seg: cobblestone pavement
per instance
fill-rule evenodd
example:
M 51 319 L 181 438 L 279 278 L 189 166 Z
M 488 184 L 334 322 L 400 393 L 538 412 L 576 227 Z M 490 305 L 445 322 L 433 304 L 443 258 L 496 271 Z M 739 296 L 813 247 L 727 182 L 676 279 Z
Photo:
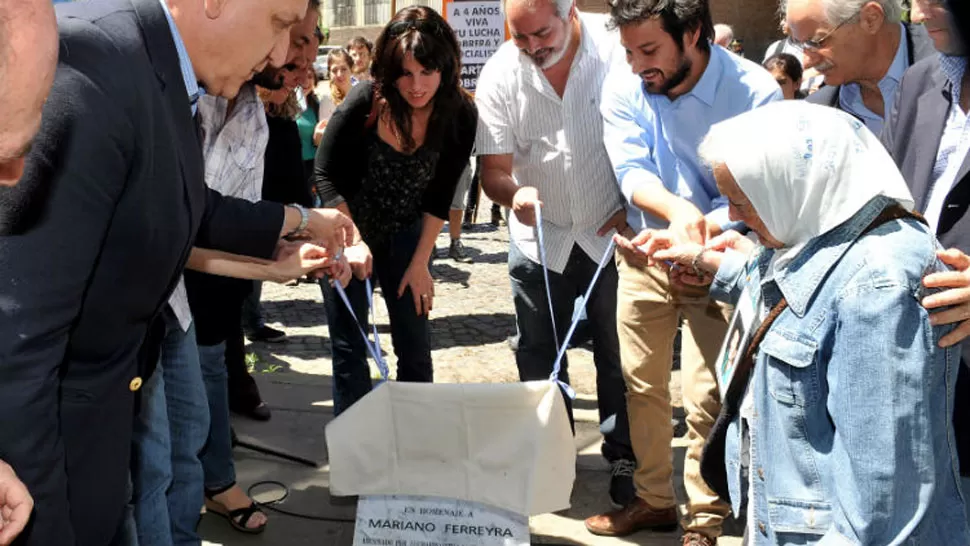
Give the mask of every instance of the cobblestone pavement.
M 439 256 L 431 269 L 436 282 L 436 298 L 431 320 L 433 354 L 436 382 L 484 383 L 517 381 L 517 372 L 508 339 L 515 334 L 515 321 L 507 269 L 508 230 L 481 223 L 461 236 L 474 263 L 461 264 L 444 257 L 449 242 L 446 231 L 438 239 Z M 331 356 L 326 321 L 319 287 L 311 283 L 288 286 L 266 283 L 263 289 L 263 308 L 268 324 L 286 331 L 289 341 L 279 344 L 251 344 L 247 350 L 255 355 L 255 375 L 275 416 L 268 424 L 235 419 L 240 437 L 326 458 L 322 427 L 332 417 L 330 396 Z M 579 396 L 576 403 L 578 470 L 571 510 L 531 519 L 534 543 L 607 545 L 638 544 L 673 546 L 680 535 L 641 533 L 625 539 L 601 539 L 588 534 L 581 523 L 585 517 L 610 508 L 607 493 L 609 470 L 599 453 L 600 439 L 595 399 L 595 375 L 591 352 L 582 348 L 569 351 L 571 381 Z M 239 449 L 236 454 L 240 482 L 246 485 L 268 478 L 291 483 L 289 507 L 297 506 L 302 513 L 323 513 L 331 519 L 352 519 L 353 507 L 331 505 L 326 487 L 326 465 L 319 470 L 305 470 Z M 261 538 L 243 537 L 218 520 L 203 518 L 202 535 L 213 544 L 351 544 L 353 526 L 343 521 L 313 522 L 271 514 L 271 525 Z M 386 311 L 380 297 L 376 296 L 378 325 L 393 374 L 394 364 Z M 677 476 L 682 472 L 683 442 L 680 438 L 674 440 Z M 674 370 L 672 388 L 675 404 L 679 406 L 679 372 Z M 721 546 L 739 544 L 738 538 L 721 539 Z M 484 202 L 479 217 L 487 222 L 488 208 Z M 683 499 L 683 489 L 678 487 L 678 497 Z M 376 367 L 371 363 L 373 376 L 377 377 Z

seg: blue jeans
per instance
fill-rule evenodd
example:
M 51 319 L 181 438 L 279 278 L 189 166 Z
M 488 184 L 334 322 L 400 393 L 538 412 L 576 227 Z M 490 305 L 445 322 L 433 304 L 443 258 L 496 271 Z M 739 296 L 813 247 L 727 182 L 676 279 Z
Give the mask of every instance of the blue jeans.
M 397 298 L 397 290 L 415 252 L 421 231 L 421 222 L 410 228 L 397 233 L 387 243 L 370 245 L 373 256 L 373 278 L 380 284 L 389 315 L 393 348 L 397 359 L 396 380 L 408 382 L 433 382 L 429 324 L 426 315 L 418 316 L 409 287 L 401 298 Z M 325 278 L 321 283 L 332 347 L 334 415 L 338 415 L 369 392 L 372 386 L 370 372 L 367 362 L 367 350 L 352 316 L 334 289 Z M 365 331 L 369 331 L 369 318 L 365 283 L 354 278 L 346 289 L 348 298 Z
M 601 430 L 604 436 L 603 455 L 610 461 L 621 459 L 635 460 L 630 440 L 626 401 L 626 389 L 621 366 L 616 321 L 618 273 L 614 261 L 610 259 L 598 280 L 586 308 L 587 322 L 593 345 L 594 362 L 597 372 L 597 397 Z M 556 356 L 556 349 L 542 269 L 540 265 L 530 260 L 512 242 L 509 253 L 509 268 L 518 334 L 516 361 L 521 381 L 547 379 L 552 371 Z M 588 287 L 598 265 L 577 244 L 572 250 L 565 269 L 561 274 L 549 270 L 549 280 L 558 338 L 562 342 L 570 325 L 577 296 L 583 295 Z M 564 356 L 559 379 L 569 384 L 568 361 Z M 566 397 L 566 404 L 572 421 L 572 402 Z
M 243 302 L 242 309 L 242 325 L 246 333 L 249 334 L 258 330 L 265 326 L 265 320 L 262 314 L 261 301 L 261 295 L 262 281 L 253 280 L 253 289 Z
M 961 487 L 964 499 L 964 506 L 967 516 L 968 520 L 970 520 L 970 477 L 965 477 L 965 476 L 961 478 Z
M 205 444 L 209 429 L 209 412 L 193 327 L 183 333 L 171 310 L 165 309 L 166 333 L 162 346 L 158 366 L 143 388 L 142 408 L 135 422 L 133 470 L 135 515 L 139 544 L 143 546 L 168 545 L 197 545 L 201 542 L 196 530 L 203 499 L 203 472 L 199 454 Z
M 204 472 L 204 486 L 207 491 L 220 491 L 234 484 L 236 480 L 232 452 L 227 380 L 228 376 L 225 358 L 226 343 L 221 343 L 211 346 L 199 346 L 198 350 L 209 407 L 210 419 L 209 438 L 200 456 Z

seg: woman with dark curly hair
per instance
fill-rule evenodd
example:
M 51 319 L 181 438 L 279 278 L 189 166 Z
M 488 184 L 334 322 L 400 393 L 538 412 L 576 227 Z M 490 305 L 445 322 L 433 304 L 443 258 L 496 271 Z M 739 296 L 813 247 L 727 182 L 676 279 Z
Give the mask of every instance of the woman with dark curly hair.
M 427 382 L 433 380 L 428 315 L 433 306 L 434 284 L 428 268 L 435 241 L 447 218 L 455 189 L 473 147 L 478 113 L 470 96 L 460 87 L 460 47 L 453 31 L 437 12 L 425 6 L 414 6 L 398 11 L 376 41 L 372 73 L 374 79 L 355 86 L 330 120 L 317 154 L 314 181 L 324 206 L 336 207 L 352 216 L 359 231 L 357 244 L 344 250 L 356 277 L 346 289 L 356 317 L 366 322 L 368 301 L 364 280 L 373 274 L 382 291 L 388 310 L 397 365 L 397 380 Z M 323 289 L 333 354 L 335 415 L 341 412 L 371 390 L 371 378 L 366 359 L 366 347 L 352 316 L 327 282 Z

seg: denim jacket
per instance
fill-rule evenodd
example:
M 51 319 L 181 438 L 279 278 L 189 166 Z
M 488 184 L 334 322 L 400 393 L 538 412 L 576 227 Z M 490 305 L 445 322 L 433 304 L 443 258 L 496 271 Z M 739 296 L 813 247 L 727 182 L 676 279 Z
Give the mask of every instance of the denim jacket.
M 930 326 L 927 311 L 919 304 L 926 291 L 920 282 L 925 274 L 946 269 L 934 254 L 939 246 L 925 225 L 911 219 L 890 221 L 862 236 L 863 232 L 890 201 L 878 196 L 843 225 L 811 241 L 779 278 L 761 281 L 773 254 L 769 249 L 756 254 L 747 265 L 739 253 L 727 254 L 711 288 L 712 297 L 735 303 L 745 285 L 761 287 L 764 308 L 771 309 L 784 294 L 789 306 L 770 327 L 759 348 L 749 386 L 753 411 L 730 424 L 726 446 L 726 465 L 732 506 L 736 515 L 744 499 L 748 500 L 749 522 L 749 545 L 904 545 L 970 546 L 970 536 L 964 511 L 951 420 L 959 357 L 958 350 L 940 349 L 936 342 L 949 329 Z M 741 483 L 741 434 L 746 431 L 749 442 L 750 481 Z

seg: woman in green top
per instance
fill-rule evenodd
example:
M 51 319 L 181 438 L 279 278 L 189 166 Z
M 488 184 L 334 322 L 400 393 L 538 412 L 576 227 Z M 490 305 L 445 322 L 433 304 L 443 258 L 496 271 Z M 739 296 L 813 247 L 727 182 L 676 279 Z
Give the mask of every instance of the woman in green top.
M 311 65 L 308 69 L 307 86 L 303 89 L 306 100 L 306 107 L 296 120 L 299 131 L 302 148 L 302 157 L 306 179 L 309 180 L 312 173 L 317 146 L 320 140 L 315 134 L 318 123 L 318 114 L 320 103 L 316 95 L 317 79 L 315 72 Z

